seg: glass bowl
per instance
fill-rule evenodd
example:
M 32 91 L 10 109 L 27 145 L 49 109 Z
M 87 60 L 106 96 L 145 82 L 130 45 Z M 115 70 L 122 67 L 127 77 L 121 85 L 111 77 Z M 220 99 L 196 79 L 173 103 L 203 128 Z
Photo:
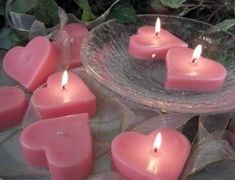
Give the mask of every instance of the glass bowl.
M 151 109 L 179 113 L 208 114 L 213 114 L 227 112 L 235 109 L 235 39 L 233 35 L 225 31 L 220 30 L 209 24 L 194 20 L 175 16 L 161 15 L 139 15 L 136 24 L 121 24 L 113 20 L 108 21 L 94 28 L 84 40 L 81 51 L 81 59 L 88 73 L 94 77 L 97 81 L 127 100 Z M 157 17 L 161 18 L 162 27 L 188 43 L 190 47 L 194 48 L 199 44 L 203 44 L 203 56 L 219 61 L 226 67 L 228 74 L 223 88 L 217 92 L 203 93 L 199 93 L 187 91 L 169 91 L 164 89 L 164 85 L 166 69 L 164 61 L 146 61 L 137 59 L 129 55 L 127 50 L 129 37 L 136 33 L 138 27 L 145 25 L 154 25 Z

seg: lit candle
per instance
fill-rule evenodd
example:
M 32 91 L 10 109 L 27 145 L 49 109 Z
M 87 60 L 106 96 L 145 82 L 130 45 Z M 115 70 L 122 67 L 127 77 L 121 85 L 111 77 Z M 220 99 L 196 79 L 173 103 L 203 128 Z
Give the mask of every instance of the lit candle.
M 223 87 L 224 81 L 227 75 L 227 72 L 223 65 L 215 61 L 201 56 L 202 46 L 198 45 L 195 50 L 188 48 L 174 48 L 168 51 L 166 59 L 167 74 L 166 77 L 165 88 L 169 90 L 189 90 L 199 92 L 206 92 L 217 91 Z
M 6 86 L 4 87 L 0 87 L 0 130 L 3 130 L 20 124 L 24 115 L 25 111 L 27 107 L 27 102 L 25 94 L 21 89 L 14 87 L 10 87 Z
M 39 36 L 30 41 L 25 47 L 16 46 L 8 51 L 5 56 L 3 60 L 3 68 L 6 73 L 12 78 L 17 81 L 28 90 L 32 91 L 45 82 L 47 78 L 55 69 L 58 62 L 58 57 L 57 53 L 55 49 L 47 38 Z
M 85 112 L 84 114 L 76 114 L 63 117 L 47 119 L 35 122 L 36 123 L 31 124 L 23 130 L 20 140 L 22 148 L 23 155 L 25 159 L 28 164 L 34 167 L 43 168 L 48 168 L 54 180 L 74 180 L 85 179 L 91 171 L 93 163 L 93 157 L 91 135 L 88 116 Z
M 113 169 L 115 170 L 128 179 L 138 180 L 139 179 L 155 179 L 174 180 L 178 179 L 183 169 L 190 152 L 191 146 L 189 142 L 186 137 L 182 134 L 174 130 L 170 129 L 159 129 L 154 131 L 148 135 L 139 134 L 135 132 L 126 132 L 119 135 L 112 141 L 111 149 L 112 157 L 112 161 Z
M 47 86 L 39 88 L 33 93 L 32 98 L 32 103 L 39 112 L 42 118 L 49 118 L 63 116 L 73 114 L 81 113 L 85 113 L 85 112 L 89 114 L 89 116 L 94 116 L 96 112 L 96 99 L 93 93 L 89 89 L 86 85 L 76 74 L 69 72 L 65 71 L 64 73 L 56 73 L 50 76 L 47 81 Z
M 165 59 L 166 54 L 169 49 L 176 47 L 188 47 L 187 43 L 186 43 L 166 30 L 162 28 L 161 27 L 159 18 L 157 18 L 155 26 L 145 26 L 141 27 L 138 29 L 137 34 L 134 35 L 129 38 L 129 45 L 128 50 L 129 54 L 139 59 L 151 60 L 156 59 Z

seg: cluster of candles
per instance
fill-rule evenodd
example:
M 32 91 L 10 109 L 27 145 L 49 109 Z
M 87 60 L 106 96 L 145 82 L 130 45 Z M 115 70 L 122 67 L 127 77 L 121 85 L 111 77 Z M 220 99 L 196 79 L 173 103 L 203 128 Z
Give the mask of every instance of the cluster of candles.
M 202 45 L 198 45 L 195 50 L 188 48 L 188 44 L 161 27 L 160 24 L 160 19 L 158 18 L 156 22 L 155 26 L 144 26 L 139 28 L 136 34 L 130 37 L 128 50 L 129 54 L 139 59 L 146 60 L 166 60 L 166 67 L 167 71 L 166 74 L 165 89 L 170 90 L 182 90 L 200 92 L 211 92 L 219 90 L 223 87 L 225 79 L 227 75 L 226 69 L 218 62 L 201 56 L 202 49 Z
M 32 40 L 24 47 L 13 47 L 5 56 L 3 62 L 3 68 L 8 75 L 17 81 L 26 89 L 32 93 L 31 101 L 40 114 L 42 119 L 27 126 L 23 131 L 20 139 L 23 155 L 27 163 L 33 167 L 44 168 L 48 168 L 54 180 L 75 180 L 87 178 L 93 167 L 93 156 L 91 132 L 89 122 L 89 118 L 95 116 L 96 112 L 96 98 L 79 76 L 73 73 L 65 71 L 61 72 L 53 73 L 58 63 L 59 52 L 57 42 L 51 43 L 46 37 L 37 37 Z M 133 132 L 127 132 L 119 134 L 112 142 L 111 149 L 113 169 L 121 174 L 128 179 L 157 179 L 174 180 L 178 179 L 189 155 L 191 146 L 189 142 L 185 136 L 177 131 L 170 129 L 158 129 L 148 135 L 144 135 Z M 187 48 L 187 44 L 167 31 L 161 28 L 159 19 L 156 28 L 149 26 L 139 27 L 137 35 L 130 36 L 129 53 L 136 57 L 143 59 L 166 59 L 167 71 L 166 89 L 185 89 L 201 91 L 211 91 L 221 88 L 227 71 L 221 65 L 214 61 L 195 55 L 191 49 Z M 0 128 L 1 130 L 20 124 L 28 104 L 24 93 L 20 88 L 14 87 L 0 87 Z M 72 67 L 80 65 L 79 54 L 79 49 L 81 41 L 88 31 L 83 25 L 73 23 L 65 26 L 65 29 L 70 36 L 73 47 L 71 57 Z

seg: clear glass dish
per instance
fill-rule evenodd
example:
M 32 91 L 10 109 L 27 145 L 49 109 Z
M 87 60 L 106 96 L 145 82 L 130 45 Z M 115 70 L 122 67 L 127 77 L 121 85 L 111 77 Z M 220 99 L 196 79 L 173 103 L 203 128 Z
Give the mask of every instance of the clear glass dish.
M 235 109 L 235 37 L 226 31 L 220 30 L 209 24 L 194 20 L 175 16 L 159 15 L 140 15 L 136 24 L 121 24 L 113 20 L 108 21 L 98 26 L 92 30 L 83 42 L 81 53 L 81 58 L 87 72 L 95 78 L 100 83 L 111 90 L 115 92 L 122 97 L 135 103 L 141 105 L 150 109 L 161 110 L 168 112 L 202 114 L 211 114 L 227 112 Z M 149 61 L 139 60 L 134 58 L 128 54 L 128 40 L 131 35 L 136 33 L 138 27 L 145 25 L 154 25 L 157 17 L 161 18 L 162 27 L 188 43 L 190 47 L 195 47 L 199 44 L 203 44 L 203 56 L 216 60 L 223 64 L 227 69 L 228 73 L 223 89 L 219 91 L 211 93 L 199 93 L 184 91 L 168 91 L 164 89 L 165 74 L 166 70 L 164 61 Z

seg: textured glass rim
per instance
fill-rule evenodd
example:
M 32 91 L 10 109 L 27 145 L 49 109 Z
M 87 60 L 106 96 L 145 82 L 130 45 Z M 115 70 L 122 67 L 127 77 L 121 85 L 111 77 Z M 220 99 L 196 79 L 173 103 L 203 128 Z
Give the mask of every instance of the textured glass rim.
M 232 107 L 230 102 L 230 104 L 223 106 L 219 106 L 219 105 L 215 107 L 209 111 L 205 107 L 200 109 L 201 110 L 194 110 L 193 104 L 184 105 L 182 105 L 182 103 L 180 108 L 173 108 L 178 105 L 175 103 L 161 100 L 155 99 L 146 98 L 140 95 L 128 91 L 128 88 L 123 89 L 123 87 L 119 84 L 113 81 L 107 80 L 101 77 L 95 70 L 90 67 L 89 68 L 89 63 L 86 59 L 83 46 L 87 45 L 86 44 L 86 41 L 90 39 L 92 35 L 92 32 L 110 23 L 116 22 L 116 20 L 112 19 L 110 20 L 105 22 L 99 25 L 89 32 L 89 33 L 85 39 L 84 38 L 83 44 L 81 50 L 81 60 L 84 66 L 85 66 L 85 70 L 91 75 L 100 83 L 105 87 L 111 90 L 121 97 L 145 108 L 153 110 L 160 110 L 164 112 L 180 113 L 197 114 L 215 114 L 227 112 L 231 111 L 235 109 L 235 99 L 234 100 L 232 104 L 234 104 Z M 138 18 L 147 17 L 161 17 L 170 18 L 192 22 L 202 24 L 208 26 L 208 28 L 214 28 L 219 30 L 231 36 L 231 38 L 235 36 L 231 33 L 227 31 L 220 29 L 215 26 L 208 23 L 193 19 L 177 16 L 172 15 L 150 14 L 143 14 L 139 15 L 138 14 Z M 184 111 L 179 110 L 184 107 Z

